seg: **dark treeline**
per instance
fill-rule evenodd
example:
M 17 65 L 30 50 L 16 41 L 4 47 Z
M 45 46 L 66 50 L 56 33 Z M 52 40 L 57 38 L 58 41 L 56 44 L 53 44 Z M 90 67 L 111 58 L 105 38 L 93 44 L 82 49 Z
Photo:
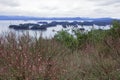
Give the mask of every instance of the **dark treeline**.
M 83 21 L 85 22 L 75 21 L 71 22 L 65 21 L 59 21 L 61 22 L 57 21 L 53 21 L 49 23 L 47 22 L 39 22 L 35 24 L 36 23 L 28 23 L 16 25 L 10 25 L 9 28 L 12 28 L 17 30 L 21 29 L 26 30 L 30 30 L 28 29 L 33 30 L 45 30 L 49 27 L 53 27 L 59 25 L 60 25 L 65 28 L 67 27 L 71 27 L 72 25 L 72 27 L 85 26 L 92 26 L 96 25 L 99 26 L 103 26 L 112 25 L 112 21 L 114 20 L 102 20 L 104 21 L 100 20 L 94 20 L 92 21 Z

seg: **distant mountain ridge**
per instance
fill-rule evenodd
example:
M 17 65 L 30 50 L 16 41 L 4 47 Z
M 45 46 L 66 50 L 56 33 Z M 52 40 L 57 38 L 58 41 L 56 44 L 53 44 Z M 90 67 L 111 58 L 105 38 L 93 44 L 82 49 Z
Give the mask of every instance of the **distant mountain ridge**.
M 0 15 L 0 20 L 87 20 L 100 21 L 111 21 L 115 19 L 112 18 L 91 18 L 77 17 L 37 17 L 23 16 L 10 16 L 4 15 Z

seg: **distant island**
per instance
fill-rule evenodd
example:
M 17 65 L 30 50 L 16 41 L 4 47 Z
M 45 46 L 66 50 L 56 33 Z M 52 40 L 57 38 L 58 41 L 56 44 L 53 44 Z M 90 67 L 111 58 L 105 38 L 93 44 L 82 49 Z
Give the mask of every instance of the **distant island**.
M 44 21 L 40 22 L 36 23 L 37 24 L 30 23 L 15 25 L 9 25 L 9 28 L 17 29 L 18 30 L 20 29 L 27 30 L 25 29 L 30 30 L 32 29 L 33 30 L 45 30 L 49 27 L 51 27 L 59 25 L 63 26 L 65 28 L 70 26 L 77 27 L 79 26 L 77 25 L 82 26 L 95 26 L 93 25 L 101 26 L 112 25 L 112 23 L 114 20 L 118 20 L 120 19 L 106 18 L 92 18 L 76 17 L 38 17 L 22 16 L 12 16 L 0 15 L 0 20 L 26 20 L 24 21 L 31 20 L 37 20 L 35 21 L 40 20 L 52 20 L 52 22 L 48 23 L 46 21 L 42 22 Z M 71 21 L 73 22 L 68 22 Z M 58 21 L 59 20 L 61 21 Z M 40 24 L 42 25 L 39 25 Z

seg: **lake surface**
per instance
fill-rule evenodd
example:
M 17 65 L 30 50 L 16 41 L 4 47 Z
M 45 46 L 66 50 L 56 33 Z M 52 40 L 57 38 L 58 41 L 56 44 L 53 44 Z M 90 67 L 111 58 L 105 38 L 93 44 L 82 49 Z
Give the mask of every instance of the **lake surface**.
M 34 30 L 18 30 L 16 31 L 12 29 L 9 29 L 9 25 L 17 25 L 25 23 L 33 23 L 42 22 L 46 22 L 44 21 L 46 20 L 40 21 L 42 20 L 38 21 L 39 20 L 35 21 L 31 20 L 27 21 L 17 20 L 0 20 L 0 34 L 1 34 L 5 32 L 10 32 L 11 31 L 19 35 L 20 34 L 24 33 L 22 32 L 28 32 L 31 36 L 35 36 L 39 37 L 42 33 L 42 37 L 45 38 L 50 38 L 54 37 L 55 34 L 59 31 L 63 29 L 64 30 L 68 30 L 70 34 L 71 33 L 72 35 L 72 31 L 73 27 L 70 27 L 64 28 L 60 25 L 54 26 L 49 28 L 48 27 L 46 31 Z M 105 29 L 110 29 L 110 25 L 106 26 L 98 26 L 94 25 L 94 30 L 95 29 L 102 29 L 107 30 Z M 91 26 L 82 26 L 84 27 L 86 31 L 90 31 L 93 27 Z M 45 21 L 47 22 L 51 22 L 53 21 Z M 78 28 L 81 28 L 81 26 L 78 26 Z M 73 21 L 69 21 L 67 22 L 71 22 Z M 62 21 L 63 23 L 63 20 Z

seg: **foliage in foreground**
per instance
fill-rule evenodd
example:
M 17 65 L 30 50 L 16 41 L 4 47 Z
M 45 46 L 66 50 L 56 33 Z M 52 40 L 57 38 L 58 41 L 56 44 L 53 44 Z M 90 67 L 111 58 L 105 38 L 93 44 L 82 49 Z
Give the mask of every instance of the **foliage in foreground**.
M 24 34 L 21 36 L 17 36 L 13 33 L 11 33 L 4 35 L 0 36 L 0 79 L 3 80 L 120 80 L 120 44 L 120 35 L 119 26 L 120 26 L 119 22 L 115 22 L 113 26 L 114 27 L 109 30 L 94 30 L 90 32 L 87 34 L 80 34 L 76 32 L 77 37 L 75 37 L 71 35 L 64 31 L 60 33 L 60 37 L 58 34 L 57 38 L 50 39 L 34 38 L 30 37 L 28 34 Z

